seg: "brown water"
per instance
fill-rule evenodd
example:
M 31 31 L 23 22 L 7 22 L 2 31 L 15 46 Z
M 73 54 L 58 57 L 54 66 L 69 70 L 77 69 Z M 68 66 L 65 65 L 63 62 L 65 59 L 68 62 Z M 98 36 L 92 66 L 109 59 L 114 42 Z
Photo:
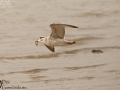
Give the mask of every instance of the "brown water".
M 4 7 L 0 7 L 0 80 L 7 80 L 11 82 L 7 86 L 18 85 L 27 87 L 28 90 L 120 90 L 120 0 L 10 0 L 12 7 L 8 8 Z M 40 35 L 41 36 L 48 36 L 51 32 L 49 25 L 52 23 L 59 23 L 70 24 L 78 26 L 80 28 L 76 29 L 66 28 L 66 38 L 69 39 L 74 40 L 77 42 L 75 45 L 71 45 L 62 47 L 56 47 L 56 53 L 52 53 L 41 43 L 37 48 L 33 42 L 38 39 Z M 102 53 L 94 53 L 90 52 L 94 49 L 101 50 L 104 52 Z

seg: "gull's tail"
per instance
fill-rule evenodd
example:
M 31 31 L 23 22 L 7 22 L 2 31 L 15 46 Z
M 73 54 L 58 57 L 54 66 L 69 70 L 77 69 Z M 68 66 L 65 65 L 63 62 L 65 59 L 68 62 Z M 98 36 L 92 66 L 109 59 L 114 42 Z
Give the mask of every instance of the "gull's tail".
M 73 41 L 66 41 L 66 44 L 75 44 L 77 42 Z

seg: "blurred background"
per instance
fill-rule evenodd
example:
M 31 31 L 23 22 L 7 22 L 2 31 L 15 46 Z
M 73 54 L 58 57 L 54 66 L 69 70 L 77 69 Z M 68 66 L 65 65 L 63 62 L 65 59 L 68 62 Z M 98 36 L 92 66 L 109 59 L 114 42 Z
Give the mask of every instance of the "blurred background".
M 17 85 L 26 86 L 30 90 L 39 90 L 37 89 L 46 90 L 97 90 L 120 90 L 120 61 L 119 63 L 120 55 L 119 57 L 120 51 L 120 0 L 2 0 L 0 3 L 0 78 L 11 81 L 8 86 L 13 85 Z M 77 43 L 74 45 L 65 46 L 61 47 L 56 47 L 56 53 L 52 53 L 41 43 L 37 48 L 34 43 L 40 36 L 49 36 L 51 32 L 49 25 L 53 23 L 57 23 L 68 24 L 74 25 L 79 27 L 78 29 L 66 28 L 66 34 L 65 38 L 68 39 L 75 40 Z M 98 49 L 103 51 L 103 53 L 95 54 L 91 52 L 94 49 Z

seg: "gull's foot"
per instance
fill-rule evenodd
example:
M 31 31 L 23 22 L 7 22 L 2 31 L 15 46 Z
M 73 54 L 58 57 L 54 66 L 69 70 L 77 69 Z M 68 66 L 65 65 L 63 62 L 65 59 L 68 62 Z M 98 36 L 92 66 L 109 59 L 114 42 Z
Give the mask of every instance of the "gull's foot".
M 75 44 L 77 42 L 73 41 L 70 41 L 66 42 L 66 44 Z

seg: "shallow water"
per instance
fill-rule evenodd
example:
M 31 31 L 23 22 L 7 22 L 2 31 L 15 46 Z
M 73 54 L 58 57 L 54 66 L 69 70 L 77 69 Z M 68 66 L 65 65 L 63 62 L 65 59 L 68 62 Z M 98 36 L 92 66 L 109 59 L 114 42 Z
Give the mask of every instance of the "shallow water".
M 73 90 L 119 90 L 120 88 L 120 28 L 120 1 L 118 0 L 58 0 L 49 0 L 51 1 L 45 0 L 24 0 L 23 2 L 14 0 L 10 0 L 12 7 L 8 8 L 4 7 L 0 7 L 0 67 L 0 80 L 7 80 L 11 82 L 4 86 L 9 86 L 16 85 L 25 86 L 29 90 Z M 73 45 L 68 45 L 60 47 L 55 47 L 56 52 L 52 53 L 41 43 L 37 48 L 34 43 L 40 36 L 48 36 L 51 32 L 49 25 L 52 23 L 63 23 L 68 24 L 75 25 L 79 27 L 78 29 L 66 28 L 66 39 L 75 40 L 77 43 Z M 102 50 L 104 53 L 92 53 L 91 50 Z

